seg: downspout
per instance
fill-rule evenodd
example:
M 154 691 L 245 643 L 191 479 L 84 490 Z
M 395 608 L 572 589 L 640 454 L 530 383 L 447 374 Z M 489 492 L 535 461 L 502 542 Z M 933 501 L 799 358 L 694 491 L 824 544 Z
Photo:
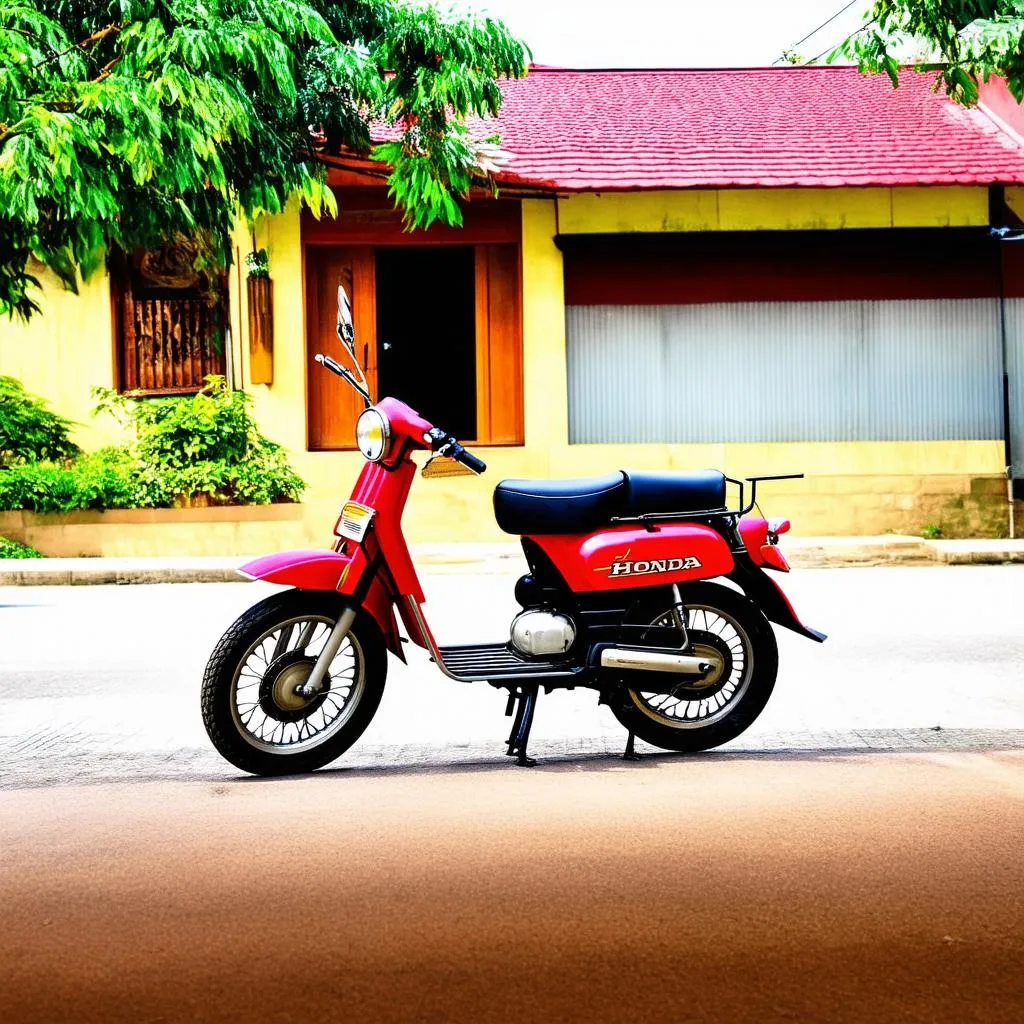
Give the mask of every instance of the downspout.
M 1007 487 L 1008 517 L 1008 530 L 1010 539 L 1015 539 L 1015 516 L 1013 490 L 1013 460 L 1012 451 L 1010 393 L 1008 363 L 1008 342 L 1006 324 L 1005 295 L 1001 245 L 998 250 L 999 254 L 999 310 L 1002 368 L 1002 390 L 1004 446 L 1004 458 Z
M 1008 339 L 1006 323 L 1006 305 L 1002 247 L 1001 243 L 1024 240 L 1024 232 L 1004 226 L 996 227 L 995 222 L 1005 220 L 1003 186 L 993 186 L 990 190 L 990 232 L 997 242 L 1002 385 L 1002 409 L 1004 444 L 1004 460 L 1007 484 L 1008 526 L 1009 539 L 1015 539 L 1015 515 L 1013 491 L 1013 464 L 1009 370 Z

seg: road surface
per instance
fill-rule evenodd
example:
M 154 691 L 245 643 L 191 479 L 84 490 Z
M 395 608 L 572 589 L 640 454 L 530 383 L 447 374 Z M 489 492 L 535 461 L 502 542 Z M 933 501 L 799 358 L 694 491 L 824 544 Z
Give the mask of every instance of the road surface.
M 725 749 L 990 749 L 1024 746 L 1024 566 L 805 570 L 782 580 L 804 621 L 831 634 L 823 646 L 779 629 L 780 677 L 769 705 L 756 724 Z M 89 782 L 232 778 L 237 773 L 212 750 L 203 731 L 197 699 L 204 663 L 218 636 L 243 609 L 274 589 L 259 584 L 0 589 L 0 788 Z M 390 660 L 389 681 L 380 710 L 364 737 L 336 766 L 360 768 L 500 761 L 509 726 L 503 693 L 484 684 L 464 685 L 445 679 L 418 649 L 411 649 L 408 668 Z M 515 608 L 509 575 L 435 574 L 424 577 L 430 620 L 443 643 L 503 639 Z M 622 752 L 624 731 L 589 690 L 544 695 L 539 702 L 532 746 L 540 757 L 569 759 Z
M 272 1022 L 681 1024 L 685 1022 L 974 1022 L 1020 1024 L 1024 1007 L 1024 751 L 1001 753 L 740 753 L 646 760 L 635 766 L 609 759 L 520 770 L 500 767 L 324 773 L 301 779 L 42 788 L 0 793 L 0 869 L 4 951 L 0 963 L 0 1020 L 12 1023 Z
M 545 696 L 538 707 L 535 751 L 547 760 L 531 771 L 510 767 L 500 752 L 507 725 L 500 693 L 444 680 L 423 658 L 393 669 L 380 713 L 361 743 L 332 769 L 289 781 L 242 778 L 209 748 L 198 717 L 197 685 L 209 649 L 230 619 L 268 590 L 252 585 L 0 590 L 0 1022 L 277 1022 L 691 1024 L 695 1022 L 1014 1022 L 1024 1020 L 1024 568 L 892 569 L 795 572 L 786 585 L 804 619 L 832 634 L 824 647 L 781 634 L 782 674 L 768 709 L 752 729 L 724 749 L 697 756 L 650 754 L 638 764 L 622 762 L 622 731 L 588 692 Z M 507 577 L 435 575 L 425 581 L 437 632 L 445 642 L 503 637 L 512 608 Z

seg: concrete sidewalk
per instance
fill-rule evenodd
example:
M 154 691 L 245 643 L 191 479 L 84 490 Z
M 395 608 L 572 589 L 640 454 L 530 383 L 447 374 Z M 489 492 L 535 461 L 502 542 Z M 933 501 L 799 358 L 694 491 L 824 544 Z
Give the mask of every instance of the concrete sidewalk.
M 793 568 L 895 565 L 1024 564 L 1024 539 L 1010 540 L 975 539 L 961 540 L 927 540 L 911 536 L 890 535 L 871 537 L 849 537 L 785 538 L 782 547 Z M 247 560 L 241 557 L 84 558 L 0 560 L 0 586 L 228 582 L 243 581 L 236 568 Z M 452 544 L 412 545 L 413 559 L 424 574 L 447 574 L 506 573 L 515 575 L 526 567 L 518 544 Z

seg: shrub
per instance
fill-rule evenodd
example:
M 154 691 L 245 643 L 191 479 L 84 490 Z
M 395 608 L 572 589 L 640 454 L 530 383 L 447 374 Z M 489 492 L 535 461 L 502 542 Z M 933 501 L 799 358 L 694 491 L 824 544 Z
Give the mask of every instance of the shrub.
M 214 377 L 203 392 L 191 398 L 174 398 L 134 401 L 107 389 L 94 389 L 100 411 L 109 412 L 135 428 L 133 443 L 81 455 L 71 462 L 48 460 L 21 463 L 0 471 L 0 509 L 57 512 L 203 504 L 264 504 L 297 500 L 306 485 L 289 466 L 284 449 L 262 436 L 251 416 L 248 394 L 229 391 L 223 378 Z
M 0 469 L 41 460 L 60 460 L 74 455 L 80 450 L 69 438 L 70 422 L 47 408 L 45 401 L 27 394 L 22 384 L 14 378 L 0 375 Z
M 251 397 L 245 392 L 229 390 L 223 377 L 210 376 L 204 391 L 189 399 L 171 398 L 135 402 L 98 391 L 101 406 L 134 423 L 136 438 L 133 446 L 140 485 L 157 505 L 192 504 L 199 495 L 211 504 L 263 504 L 297 500 L 306 486 L 288 464 L 284 450 L 261 434 L 250 412 Z
M 93 453 L 84 454 L 72 463 L 39 462 L 26 464 L 0 471 L 0 509 L 22 509 L 37 512 L 66 512 L 78 510 L 101 510 L 119 508 L 143 507 L 148 504 L 146 490 L 136 480 L 130 456 L 123 449 L 109 448 Z
M 4 537 L 0 537 L 0 559 L 28 559 L 41 558 L 44 556 L 40 552 L 35 549 Z

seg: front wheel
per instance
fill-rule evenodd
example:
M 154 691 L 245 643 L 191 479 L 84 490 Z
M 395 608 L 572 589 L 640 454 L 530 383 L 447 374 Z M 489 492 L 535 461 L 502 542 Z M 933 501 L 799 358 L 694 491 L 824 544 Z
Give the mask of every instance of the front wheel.
M 642 674 L 636 672 L 622 684 L 609 703 L 619 723 L 645 742 L 667 750 L 698 751 L 721 745 L 741 734 L 762 712 L 772 692 L 777 674 L 778 656 L 774 633 L 761 611 L 746 596 L 718 584 L 703 582 L 680 587 L 689 640 L 689 652 L 710 662 L 715 667 L 704 679 L 658 674 L 658 688 L 645 691 Z M 631 617 L 639 624 L 665 626 L 674 625 L 671 591 L 645 601 Z
M 376 623 L 364 612 L 360 612 L 329 668 L 322 691 L 309 699 L 299 693 L 343 608 L 343 599 L 334 592 L 292 590 L 270 596 L 245 612 L 224 634 L 210 657 L 203 680 L 201 700 L 204 725 L 213 744 L 224 758 L 244 771 L 259 775 L 279 775 L 309 772 L 335 759 L 353 745 L 369 724 L 382 698 L 387 668 L 384 642 Z

